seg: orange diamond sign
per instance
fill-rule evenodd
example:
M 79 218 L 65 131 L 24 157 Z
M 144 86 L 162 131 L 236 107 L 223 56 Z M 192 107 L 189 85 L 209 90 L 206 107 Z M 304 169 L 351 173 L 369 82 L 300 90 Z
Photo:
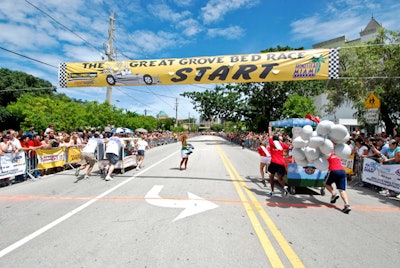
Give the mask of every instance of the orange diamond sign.
M 375 94 L 371 93 L 366 100 L 365 104 L 365 108 L 368 109 L 380 108 L 381 104 L 379 99 Z

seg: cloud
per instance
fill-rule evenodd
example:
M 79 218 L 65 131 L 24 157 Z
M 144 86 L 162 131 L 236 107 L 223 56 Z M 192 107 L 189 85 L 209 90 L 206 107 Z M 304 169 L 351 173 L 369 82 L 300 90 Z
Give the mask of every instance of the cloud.
M 228 1 L 224 0 L 210 0 L 205 6 L 201 8 L 202 13 L 202 17 L 205 24 L 209 24 L 213 22 L 220 21 L 228 13 L 235 10 L 242 8 L 249 8 L 254 6 L 260 2 L 257 0 L 232 0 Z
M 390 14 L 394 14 L 397 12 L 390 12 L 388 11 L 398 10 L 397 14 L 400 14 L 400 4 L 389 0 L 384 3 L 376 3 L 376 1 L 366 0 L 341 0 L 339 1 L 333 1 L 328 4 L 325 9 L 318 13 L 311 16 L 294 21 L 290 24 L 291 28 L 291 32 L 293 35 L 292 39 L 296 40 L 300 40 L 309 38 L 317 42 L 328 40 L 341 36 L 345 36 L 347 40 L 352 40 L 359 38 L 359 34 L 367 25 L 372 15 L 376 18 L 389 18 L 384 21 L 379 21 L 385 28 L 394 29 L 390 27 L 395 26 L 394 19 L 389 19 Z
M 217 36 L 223 37 L 229 40 L 239 39 L 243 37 L 245 30 L 238 26 L 230 26 L 232 27 L 224 28 L 216 28 L 208 29 L 207 31 L 207 35 L 211 37 L 219 37 Z

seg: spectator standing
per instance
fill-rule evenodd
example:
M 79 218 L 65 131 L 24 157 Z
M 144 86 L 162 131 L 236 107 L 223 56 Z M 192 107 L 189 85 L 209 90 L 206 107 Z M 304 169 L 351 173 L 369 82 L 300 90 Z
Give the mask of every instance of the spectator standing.
M 11 129 L 9 131 L 9 137 L 11 142 L 12 142 L 16 149 L 14 152 L 16 154 L 18 154 L 21 150 L 22 147 L 21 144 L 20 140 L 16 137 L 16 133 L 15 130 Z M 15 176 L 15 181 L 24 181 L 25 179 L 25 174 L 22 174 Z
M 145 151 L 149 149 L 150 149 L 150 147 L 147 141 L 145 136 L 141 136 L 143 137 L 137 142 L 137 149 L 138 159 L 137 163 L 136 170 L 140 170 L 142 164 L 144 160 L 145 155 Z
M 341 212 L 348 214 L 351 210 L 348 200 L 348 197 L 346 191 L 346 185 L 347 179 L 345 170 L 341 162 L 340 158 L 332 153 L 328 159 L 329 167 L 329 171 L 328 176 L 324 184 L 326 188 L 331 194 L 331 198 L 330 203 L 334 205 L 339 197 L 332 186 L 334 182 L 344 203 L 344 207 Z
M 286 144 L 279 141 L 279 137 L 276 135 L 272 135 L 272 126 L 269 126 L 269 145 L 271 156 L 271 162 L 268 167 L 268 170 L 270 174 L 269 177 L 271 187 L 271 191 L 268 196 L 274 196 L 274 184 L 275 172 L 277 175 L 278 181 L 283 188 L 282 197 L 288 197 L 288 185 L 287 187 L 282 177 L 286 174 L 285 160 L 283 156 L 284 154 L 284 150 L 288 150 L 291 148 Z
M 106 177 L 105 178 L 106 181 L 110 181 L 113 180 L 111 176 L 111 175 L 115 168 L 115 166 L 118 162 L 119 158 L 119 154 L 121 150 L 124 146 L 123 142 L 120 137 L 121 137 L 122 133 L 116 133 L 111 137 L 109 138 L 106 144 L 106 158 L 107 158 L 109 162 L 108 164 L 105 168 Z
M 53 132 L 54 134 L 54 125 L 50 124 L 46 129 L 44 133 L 44 135 L 49 135 L 50 132 Z
M 268 169 L 268 166 L 271 162 L 271 155 L 265 141 L 261 141 L 260 145 L 257 150 L 260 157 L 260 162 L 259 169 L 261 177 L 261 182 L 262 182 L 264 186 L 266 186 L 265 175 Z
M 41 141 L 40 142 L 40 137 L 38 134 L 34 134 L 33 138 L 28 141 L 28 145 L 31 151 L 29 155 L 28 155 L 30 163 L 30 167 L 34 170 L 34 177 L 36 178 L 40 178 L 40 171 L 36 169 L 37 167 L 37 161 L 36 156 L 37 158 L 36 151 L 37 149 L 41 149 L 43 147 Z

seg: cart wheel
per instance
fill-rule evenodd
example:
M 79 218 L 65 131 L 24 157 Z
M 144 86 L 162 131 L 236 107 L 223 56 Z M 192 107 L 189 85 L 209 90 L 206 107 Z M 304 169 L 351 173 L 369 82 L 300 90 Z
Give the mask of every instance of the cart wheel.
M 125 173 L 125 169 L 121 169 L 120 173 L 121 171 L 121 174 L 123 174 Z
M 295 189 L 295 187 L 293 186 L 289 186 L 289 191 L 291 195 L 295 195 L 296 194 Z
M 326 192 L 325 194 L 325 189 L 321 189 L 320 192 L 322 196 L 325 196 Z

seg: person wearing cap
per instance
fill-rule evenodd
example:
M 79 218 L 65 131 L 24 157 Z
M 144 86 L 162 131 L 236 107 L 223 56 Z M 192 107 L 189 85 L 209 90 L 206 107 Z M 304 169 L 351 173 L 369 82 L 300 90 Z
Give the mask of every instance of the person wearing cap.
M 389 148 L 389 144 L 385 142 L 386 141 L 382 138 L 380 137 L 373 140 L 375 141 L 371 140 L 369 144 L 370 150 L 373 154 L 377 161 L 382 163 L 387 153 Z

